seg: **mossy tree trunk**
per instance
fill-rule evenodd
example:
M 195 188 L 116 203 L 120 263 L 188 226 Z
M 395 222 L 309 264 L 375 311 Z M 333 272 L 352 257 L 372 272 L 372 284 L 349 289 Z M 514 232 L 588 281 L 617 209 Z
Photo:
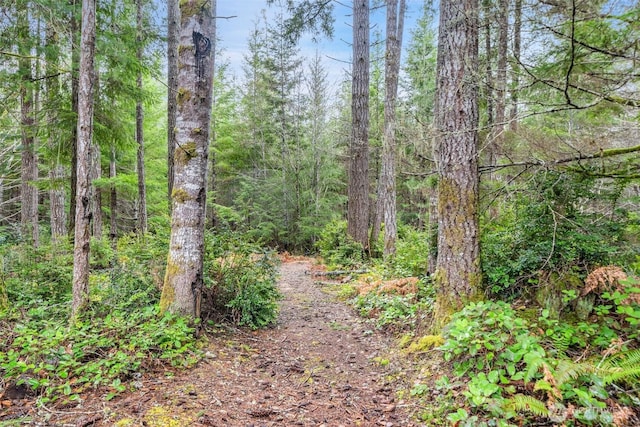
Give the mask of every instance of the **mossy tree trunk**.
M 178 43 L 177 110 L 175 132 L 176 145 L 173 160 L 174 179 L 172 193 L 171 237 L 161 301 L 161 309 L 193 317 L 199 317 L 199 301 L 203 280 L 204 230 L 205 219 L 207 166 L 212 100 L 214 43 L 215 39 L 214 3 L 209 0 L 181 0 L 180 5 L 180 24 L 178 32 Z
M 435 151 L 438 174 L 438 250 L 435 277 L 437 291 L 436 326 L 477 294 L 481 279 L 479 251 L 478 212 L 478 85 L 477 81 L 478 59 L 478 0 L 442 0 L 440 6 L 440 19 L 437 70 L 435 117 L 436 142 Z

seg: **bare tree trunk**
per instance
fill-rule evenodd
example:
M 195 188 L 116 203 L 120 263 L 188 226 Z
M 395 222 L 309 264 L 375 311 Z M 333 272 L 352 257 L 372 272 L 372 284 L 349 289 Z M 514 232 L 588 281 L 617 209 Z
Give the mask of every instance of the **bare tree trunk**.
M 491 0 L 483 0 L 483 20 L 484 28 L 485 50 L 485 59 L 486 63 L 485 68 L 485 83 L 484 87 L 485 91 L 486 105 L 487 127 L 491 129 L 495 122 L 494 115 L 494 89 L 493 70 L 492 63 L 493 59 L 492 38 L 491 24 L 492 20 L 492 4 Z M 492 156 L 490 152 L 488 156 Z
M 460 308 L 471 298 L 477 294 L 481 281 L 479 249 L 478 210 L 478 84 L 477 80 L 478 58 L 478 0 L 442 0 L 440 4 L 440 16 L 435 117 L 436 146 L 435 151 L 438 174 L 438 249 L 435 279 L 437 298 L 435 316 L 437 328 L 452 313 Z
M 365 250 L 369 249 L 368 235 L 369 217 L 369 158 L 369 143 L 368 139 L 369 121 L 369 0 L 354 0 L 353 23 L 354 40 L 353 45 L 352 96 L 352 136 L 350 144 L 349 156 L 348 209 L 347 215 L 348 233 L 356 242 L 360 242 Z
M 102 197 L 102 190 L 93 183 L 102 177 L 101 164 L 101 151 L 99 145 L 94 141 L 93 141 L 90 148 L 90 165 L 89 173 L 90 179 L 89 184 L 91 212 L 92 211 L 91 217 L 92 233 L 94 239 L 101 240 L 103 235 Z M 95 88 L 96 92 L 99 84 L 95 82 Z
M 215 169 L 216 161 L 215 153 L 212 149 L 209 153 L 210 156 L 207 182 L 208 192 L 212 198 L 215 197 L 216 183 L 216 173 Z M 211 228 L 215 228 L 217 219 L 216 212 L 214 205 L 215 199 L 209 201 L 209 203 L 206 209 L 207 213 L 206 217 Z M 216 47 L 215 38 L 212 41 L 212 48 L 213 52 L 212 59 L 212 73 L 214 77 L 216 72 L 215 63 L 215 51 Z M 213 123 L 211 127 L 211 143 L 215 145 L 216 141 L 216 134 L 215 117 L 212 117 Z M 217 0 L 212 0 L 212 11 L 217 11 Z M 214 18 L 213 25 L 213 34 L 216 34 L 216 21 Z M 212 98 L 212 102 L 215 105 L 216 100 Z
M 176 136 L 176 148 L 174 156 L 174 184 L 172 192 L 172 207 L 171 236 L 163 289 L 160 303 L 161 309 L 193 317 L 199 317 L 200 298 L 203 281 L 204 230 L 206 198 L 206 183 L 212 98 L 214 41 L 215 37 L 214 13 L 211 2 L 200 0 L 180 1 L 181 23 L 179 33 L 178 78 Z
M 115 243 L 117 239 L 118 233 L 117 211 L 118 207 L 117 198 L 117 189 L 114 181 L 117 175 L 116 151 L 114 142 L 111 145 L 109 176 L 111 180 L 110 197 L 110 239 Z
M 518 101 L 519 81 L 519 74 L 518 70 L 521 53 L 521 38 L 522 16 L 522 0 L 515 0 L 514 11 L 514 20 L 513 51 L 514 63 L 512 67 L 512 80 L 511 101 L 510 124 L 510 129 L 515 132 L 518 128 Z
M 92 218 L 90 184 L 93 126 L 94 68 L 95 36 L 95 0 L 82 0 L 82 12 L 80 60 L 80 65 L 78 77 L 78 115 L 76 153 L 77 163 L 76 174 L 77 178 L 76 189 L 76 202 L 74 244 L 74 264 L 72 316 L 75 317 L 88 300 L 89 251 L 90 247 L 90 222 Z
M 31 38 L 28 13 L 29 5 L 25 2 L 24 9 L 18 11 L 18 30 L 20 34 L 21 43 L 19 47 L 20 58 L 19 63 L 19 73 L 21 77 L 20 95 L 21 115 L 21 138 L 22 142 L 21 153 L 21 232 L 24 239 L 28 239 L 34 246 L 38 246 L 38 223 L 37 219 L 38 191 L 35 182 L 37 178 L 37 170 L 35 130 L 34 97 L 30 42 Z
M 53 25 L 49 23 L 46 32 L 47 49 L 45 55 L 46 60 L 47 90 L 47 98 L 48 108 L 47 112 L 48 132 L 48 143 L 52 158 L 49 172 L 50 188 L 49 192 L 51 239 L 54 243 L 61 241 L 67 234 L 66 224 L 67 220 L 65 209 L 65 193 L 63 185 L 64 167 L 60 164 L 59 141 L 59 132 L 57 128 L 57 101 L 60 94 L 60 80 L 57 75 L 58 71 L 59 41 L 58 33 Z
M 138 198 L 138 231 L 140 235 L 144 235 L 147 231 L 147 215 L 146 192 L 144 154 L 144 136 L 143 132 L 144 116 L 142 101 L 139 98 L 136 103 L 136 131 L 137 153 Z M 143 57 L 143 48 L 142 37 L 143 29 L 142 0 L 136 0 L 137 18 L 137 42 L 138 46 L 136 54 L 139 68 L 137 78 L 137 87 L 141 95 L 143 86 L 141 69 Z
M 168 150 L 167 154 L 168 168 L 167 174 L 168 184 L 168 208 L 170 214 L 172 209 L 172 192 L 174 181 L 174 155 L 176 144 L 176 133 L 175 135 L 177 108 L 178 80 L 178 34 L 180 18 L 179 0 L 167 0 L 167 7 L 168 31 L 167 37 L 168 43 L 167 59 L 168 65 L 167 113 L 168 117 L 167 126 L 167 138 Z
M 77 175 L 78 151 L 77 147 L 78 133 L 78 128 L 77 124 L 78 118 L 78 103 L 79 81 L 80 48 L 78 43 L 79 31 L 80 30 L 76 13 L 78 4 L 81 0 L 68 0 L 71 7 L 70 25 L 71 39 L 71 109 L 77 123 L 71 128 L 71 144 L 72 148 L 71 171 L 70 199 L 69 222 L 69 231 L 75 230 L 75 223 L 77 207 L 76 197 L 77 191 Z
M 427 271 L 431 276 L 435 273 L 437 266 L 438 236 L 438 207 L 437 188 L 429 186 L 428 211 L 428 218 L 427 229 L 429 241 L 429 250 Z
M 496 164 L 498 156 L 503 145 L 506 114 L 506 89 L 508 42 L 508 13 L 509 5 L 508 0 L 498 0 L 498 49 L 497 56 L 498 54 L 495 85 L 496 93 L 495 116 L 495 122 L 492 131 L 492 135 L 490 143 L 491 156 L 490 165 Z
M 385 84 L 384 127 L 382 159 L 378 200 L 379 207 L 378 211 L 384 222 L 385 230 L 383 255 L 387 257 L 394 254 L 397 237 L 396 198 L 396 178 L 395 174 L 396 152 L 396 102 L 398 87 L 398 78 L 400 66 L 400 58 L 406 1 L 400 0 L 399 11 L 398 10 L 398 0 L 387 0 L 387 32 L 386 41 Z
M 90 249 L 90 221 L 92 216 L 90 198 L 90 160 L 93 131 L 94 65 L 96 20 L 95 22 L 96 0 L 83 0 L 82 5 L 81 48 L 78 100 L 78 109 L 77 176 L 77 188 L 76 199 L 79 203 L 77 204 L 75 224 L 74 253 L 73 286 L 72 318 L 76 317 L 80 311 L 88 302 L 89 255 Z

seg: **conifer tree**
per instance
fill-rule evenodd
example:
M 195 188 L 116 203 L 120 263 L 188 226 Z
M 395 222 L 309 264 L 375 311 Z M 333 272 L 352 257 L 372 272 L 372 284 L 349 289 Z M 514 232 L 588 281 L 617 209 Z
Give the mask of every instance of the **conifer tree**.
M 215 2 L 208 0 L 187 0 L 180 2 L 180 27 L 178 33 L 178 71 L 176 145 L 173 161 L 175 174 L 172 194 L 171 235 L 164 282 L 160 304 L 161 309 L 193 317 L 199 317 L 201 291 L 203 283 L 204 227 L 206 211 L 206 184 L 212 99 L 213 69 L 213 56 L 215 48 Z

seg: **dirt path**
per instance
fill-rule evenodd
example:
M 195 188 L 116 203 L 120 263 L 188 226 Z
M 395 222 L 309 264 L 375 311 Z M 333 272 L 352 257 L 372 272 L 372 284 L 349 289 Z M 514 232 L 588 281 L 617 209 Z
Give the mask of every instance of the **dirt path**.
M 309 274 L 311 262 L 305 260 L 282 263 L 279 284 L 283 297 L 279 322 L 275 328 L 254 332 L 243 332 L 211 337 L 207 357 L 195 368 L 172 378 L 142 379 L 139 391 L 106 403 L 99 418 L 88 414 L 80 416 L 74 425 L 168 426 L 413 426 L 406 405 L 396 400 L 395 383 L 402 379 L 402 370 L 393 356 L 389 339 L 372 330 L 343 303 L 317 285 Z

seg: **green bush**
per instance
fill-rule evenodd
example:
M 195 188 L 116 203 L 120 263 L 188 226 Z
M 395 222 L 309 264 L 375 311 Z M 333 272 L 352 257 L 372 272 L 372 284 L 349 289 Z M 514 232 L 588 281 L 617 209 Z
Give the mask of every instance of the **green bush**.
M 424 231 L 420 231 L 408 226 L 400 226 L 398 232 L 398 239 L 396 245 L 396 253 L 389 261 L 392 274 L 400 277 L 417 276 L 421 276 L 425 275 L 427 271 L 430 249 L 430 243 L 428 233 Z
M 207 233 L 205 262 L 203 299 L 201 314 L 203 320 L 212 322 L 231 321 L 239 325 L 254 328 L 261 328 L 274 323 L 277 319 L 279 307 L 277 302 L 281 297 L 276 285 L 276 258 L 258 246 L 247 242 L 234 233 Z
M 375 319 L 376 326 L 380 328 L 384 327 L 396 329 L 411 329 L 422 323 L 423 318 L 431 315 L 434 298 L 434 292 L 432 284 L 428 279 L 424 278 L 418 282 L 417 292 L 404 295 L 389 293 L 370 292 L 363 295 L 359 295 L 351 299 L 350 302 L 358 311 L 361 316 L 366 318 Z
M 330 267 L 357 267 L 363 265 L 365 258 L 365 254 L 362 245 L 356 242 L 347 235 L 347 221 L 337 220 L 331 222 L 325 226 L 320 235 L 319 239 L 316 243 L 316 247 L 324 261 Z
M 526 187 L 517 192 L 513 210 L 504 212 L 501 218 L 484 226 L 482 236 L 482 264 L 488 292 L 506 299 L 520 297 L 531 284 L 537 284 L 541 271 L 559 274 L 570 271 L 584 278 L 591 267 L 610 264 L 613 259 L 629 260 L 635 250 L 626 243 L 626 225 L 630 220 L 629 212 L 616 207 L 621 196 L 621 187 L 617 185 L 607 185 L 601 181 L 566 171 L 547 171 L 533 176 Z

